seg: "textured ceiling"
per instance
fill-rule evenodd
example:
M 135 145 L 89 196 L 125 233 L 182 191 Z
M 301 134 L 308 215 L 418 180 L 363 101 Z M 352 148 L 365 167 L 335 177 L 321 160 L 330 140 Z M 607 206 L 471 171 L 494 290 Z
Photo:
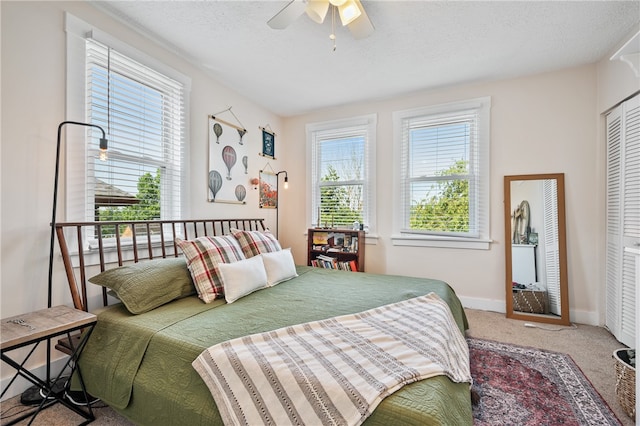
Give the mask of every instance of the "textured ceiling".
M 369 38 L 355 41 L 346 27 L 336 28 L 337 48 L 334 52 L 329 37 L 332 22 L 328 17 L 322 25 L 314 23 L 305 14 L 284 30 L 273 30 L 265 23 L 289 1 L 116 1 L 92 2 L 92 3 L 205 70 L 217 80 L 277 114 L 288 116 L 358 101 L 386 98 L 425 89 L 528 75 L 596 62 L 606 55 L 640 20 L 640 1 L 634 1 L 469 1 L 391 1 L 361 0 L 376 30 Z

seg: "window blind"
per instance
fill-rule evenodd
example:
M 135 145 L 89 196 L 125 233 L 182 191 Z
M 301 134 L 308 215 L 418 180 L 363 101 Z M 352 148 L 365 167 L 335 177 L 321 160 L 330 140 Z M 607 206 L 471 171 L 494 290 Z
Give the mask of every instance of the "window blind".
M 402 232 L 407 233 L 439 234 L 478 238 L 483 236 L 488 223 L 487 188 L 483 183 L 483 161 L 480 136 L 482 131 L 481 108 L 473 108 L 448 111 L 443 113 L 406 115 L 400 120 L 401 132 L 401 178 Z
M 311 164 L 312 224 L 322 226 L 346 227 L 350 229 L 355 221 L 362 223 L 370 229 L 373 224 L 373 192 L 371 158 L 372 145 L 374 140 L 372 133 L 372 117 L 363 120 L 343 121 L 315 126 L 310 133 L 311 141 Z
M 86 39 L 86 66 L 87 86 L 86 90 L 87 112 L 90 122 L 105 128 L 109 142 L 107 162 L 97 160 L 97 138 L 93 138 L 87 153 L 87 219 L 109 220 L 114 218 L 129 219 L 179 218 L 181 210 L 182 164 L 185 128 L 184 85 L 144 65 L 93 39 Z

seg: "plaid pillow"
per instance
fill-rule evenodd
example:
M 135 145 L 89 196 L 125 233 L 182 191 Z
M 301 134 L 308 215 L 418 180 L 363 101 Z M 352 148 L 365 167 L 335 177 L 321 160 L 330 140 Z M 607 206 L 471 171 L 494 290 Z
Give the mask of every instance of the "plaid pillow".
M 238 242 L 233 236 L 227 235 L 228 236 L 202 237 L 197 238 L 194 240 L 184 240 L 177 238 L 176 242 L 183 252 L 187 261 L 187 264 L 195 285 L 198 295 L 205 303 L 209 303 L 217 298 L 223 297 L 224 293 L 224 289 L 222 281 L 219 274 L 218 263 L 230 263 L 245 259 L 243 252 Z
M 236 238 L 239 243 L 246 258 L 249 258 L 262 253 L 266 253 L 278 251 L 282 249 L 278 241 L 269 230 L 263 231 L 247 231 L 236 229 L 231 229 L 232 235 Z

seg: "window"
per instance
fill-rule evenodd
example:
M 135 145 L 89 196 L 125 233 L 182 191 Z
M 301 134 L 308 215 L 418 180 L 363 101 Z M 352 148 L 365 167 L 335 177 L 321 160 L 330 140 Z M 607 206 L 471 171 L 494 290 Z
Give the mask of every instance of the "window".
M 177 72 L 94 28 L 67 13 L 66 18 L 68 62 L 68 102 L 67 117 L 100 126 L 108 135 L 108 158 L 105 162 L 98 159 L 99 129 L 85 128 L 83 136 L 74 138 L 71 127 L 67 131 L 67 220 L 129 220 L 170 219 L 182 217 L 183 210 L 184 165 L 186 133 L 186 109 L 190 80 Z
M 89 193 L 89 207 L 97 220 L 144 220 L 180 217 L 180 199 L 181 161 L 184 123 L 182 85 L 171 79 L 92 39 L 86 40 L 87 81 L 87 114 L 90 123 L 99 125 L 107 132 L 109 140 L 109 157 L 106 162 L 98 160 L 91 153 L 87 160 L 95 184 L 87 186 Z
M 489 216 L 488 178 L 489 128 L 490 98 L 483 98 L 469 101 L 403 111 L 394 113 L 394 133 L 397 139 L 396 144 L 399 175 L 399 184 L 396 227 L 399 235 L 393 242 L 399 245 L 426 245 L 477 248 L 488 248 L 489 238 L 488 226 Z
M 355 221 L 363 224 L 370 233 L 375 227 L 375 207 L 374 166 L 376 115 L 370 115 L 356 118 L 307 125 L 307 137 L 309 157 L 309 176 L 311 200 L 310 224 L 320 226 L 351 227 Z

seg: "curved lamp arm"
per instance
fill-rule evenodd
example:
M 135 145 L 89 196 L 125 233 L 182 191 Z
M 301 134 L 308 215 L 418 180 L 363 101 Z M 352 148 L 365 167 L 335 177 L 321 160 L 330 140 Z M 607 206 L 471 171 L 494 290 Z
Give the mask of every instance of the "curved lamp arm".
M 105 132 L 100 126 L 94 124 L 72 121 L 64 121 L 58 125 L 57 137 L 56 160 L 53 197 L 53 201 L 51 226 L 49 262 L 48 281 L 48 294 L 47 307 L 50 308 L 52 304 L 53 256 L 54 251 L 57 199 L 59 174 L 60 158 L 61 137 L 62 127 L 68 124 L 78 125 L 88 127 L 93 127 L 99 129 L 102 134 L 102 138 L 100 138 L 99 146 L 101 151 L 101 158 L 107 159 L 103 157 L 103 153 L 106 153 L 108 143 Z

